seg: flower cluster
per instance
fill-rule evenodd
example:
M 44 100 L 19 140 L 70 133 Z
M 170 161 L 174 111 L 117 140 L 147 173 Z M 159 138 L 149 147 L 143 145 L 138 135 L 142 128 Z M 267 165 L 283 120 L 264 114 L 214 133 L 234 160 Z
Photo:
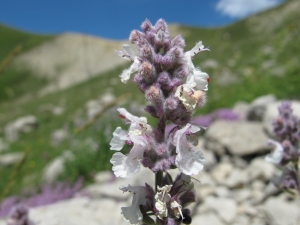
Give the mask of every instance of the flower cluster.
M 165 20 L 160 19 L 154 26 L 147 20 L 141 24 L 142 32 L 135 30 L 130 33 L 130 41 L 137 46 L 139 54 L 137 57 L 129 45 L 123 45 L 122 51 L 115 51 L 119 56 L 128 60 L 132 63 L 130 67 L 124 70 L 120 76 L 122 82 L 126 83 L 134 73 L 133 80 L 144 95 L 146 100 L 149 104 L 145 107 L 145 111 L 158 120 L 157 126 L 153 127 L 148 124 L 147 118 L 134 116 L 124 108 L 118 108 L 119 116 L 130 126 L 127 131 L 117 126 L 110 144 L 111 150 L 118 151 L 112 157 L 110 161 L 113 165 L 114 174 L 118 177 L 126 178 L 131 177 L 139 171 L 141 165 L 153 171 L 156 175 L 156 183 L 155 192 L 148 184 L 144 187 L 135 187 L 129 186 L 121 190 L 135 193 L 132 206 L 122 208 L 122 213 L 127 221 L 133 224 L 145 224 L 145 212 L 152 212 L 157 218 L 157 224 L 179 224 L 191 220 L 188 211 L 183 209 L 187 203 L 194 199 L 193 188 L 189 176 L 197 174 L 203 169 L 205 161 L 204 154 L 194 147 L 197 143 L 197 136 L 204 127 L 189 123 L 196 108 L 202 107 L 206 101 L 206 93 L 210 79 L 207 73 L 203 72 L 193 64 L 192 59 L 198 53 L 209 50 L 199 41 L 190 51 L 184 52 L 185 42 L 180 35 L 171 40 Z M 162 181 L 163 173 L 168 174 L 168 170 L 178 168 L 181 173 L 175 181 Z M 168 134 L 165 134 L 167 121 L 176 125 Z M 125 145 L 133 146 L 127 155 L 120 152 Z M 179 182 L 187 181 L 188 185 L 180 186 Z
M 159 218 L 158 223 L 162 225 L 167 224 L 178 225 L 182 222 L 188 225 L 191 221 L 190 210 L 186 208 L 190 203 L 195 202 L 195 194 L 194 185 L 191 181 L 190 177 L 181 173 L 173 182 L 168 174 L 166 174 L 163 180 L 162 185 L 158 187 L 156 192 L 147 184 L 144 186 L 133 186 L 129 185 L 126 187 L 119 188 L 124 192 L 131 192 L 133 195 L 132 205 L 127 207 L 121 207 L 122 213 L 126 221 L 127 221 L 131 224 L 140 224 L 147 219 L 149 221 L 153 219 L 149 215 L 154 215 Z
M 269 144 L 275 147 L 274 151 L 266 156 L 266 160 L 275 164 L 279 166 L 283 170 L 283 174 L 279 180 L 279 184 L 281 188 L 288 189 L 295 189 L 300 195 L 300 176 L 299 172 L 300 168 L 300 148 L 299 144 L 300 136 L 299 119 L 294 115 L 292 113 L 291 103 L 285 100 L 278 108 L 279 112 L 279 116 L 273 121 L 273 130 L 276 137 L 278 141 L 269 140 Z

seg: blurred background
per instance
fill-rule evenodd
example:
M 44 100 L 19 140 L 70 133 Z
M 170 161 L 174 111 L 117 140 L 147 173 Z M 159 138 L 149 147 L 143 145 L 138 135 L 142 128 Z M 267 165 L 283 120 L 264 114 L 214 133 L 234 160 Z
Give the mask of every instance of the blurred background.
M 168 23 L 171 36 L 182 35 L 186 41 L 186 51 L 190 50 L 200 39 L 206 46 L 210 46 L 211 51 L 199 54 L 194 59 L 194 64 L 211 76 L 206 106 L 196 111 L 195 115 L 203 125 L 209 125 L 213 120 L 218 119 L 217 111 L 221 109 L 232 109 L 237 102 L 250 103 L 259 97 L 271 94 L 277 99 L 299 99 L 300 51 L 300 5 L 298 0 L 189 0 L 185 1 L 163 0 L 113 0 L 109 1 L 89 0 L 85 1 L 75 0 L 70 1 L 0 0 L 0 197 L 1 201 L 11 196 L 31 196 L 42 191 L 45 184 L 52 184 L 68 182 L 71 197 L 77 190 L 75 184 L 85 187 L 93 183 L 99 172 L 111 170 L 110 158 L 113 152 L 108 149 L 113 132 L 117 126 L 126 127 L 118 116 L 116 108 L 122 105 L 135 115 L 148 117 L 152 126 L 157 123 L 142 111 L 145 105 L 144 97 L 132 81 L 125 85 L 120 81 L 119 76 L 123 69 L 128 67 L 129 63 L 116 55 L 113 50 L 120 50 L 123 43 L 129 43 L 128 38 L 132 29 L 140 29 L 140 25 L 147 17 L 153 24 L 162 17 Z M 224 118 L 233 119 L 239 116 L 226 111 Z M 6 207 L 2 206 L 2 215 L 6 215 Z M 57 195 L 57 199 L 65 197 Z

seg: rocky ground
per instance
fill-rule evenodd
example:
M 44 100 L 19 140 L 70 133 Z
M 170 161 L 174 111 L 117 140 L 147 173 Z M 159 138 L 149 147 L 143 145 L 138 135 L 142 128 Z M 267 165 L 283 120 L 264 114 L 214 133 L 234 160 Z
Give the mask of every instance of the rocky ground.
M 193 216 L 193 225 L 201 224 L 226 225 L 300 225 L 300 199 L 279 191 L 273 183 L 274 177 L 279 171 L 274 165 L 264 160 L 265 155 L 271 150 L 267 143 L 272 134 L 271 121 L 278 115 L 277 108 L 280 102 L 270 95 L 257 99 L 251 103 L 238 103 L 232 110 L 240 114 L 240 120 L 231 121 L 217 120 L 211 123 L 204 136 L 199 139 L 198 147 L 204 154 L 207 160 L 205 170 L 194 176 L 198 201 L 190 206 Z M 38 224 L 45 225 L 80 225 L 85 224 L 118 225 L 127 224 L 122 217 L 120 208 L 131 204 L 132 196 L 119 190 L 120 186 L 135 185 L 143 185 L 146 181 L 149 185 L 154 185 L 154 175 L 149 169 L 143 169 L 131 179 L 115 178 L 111 172 L 100 172 L 95 177 L 95 183 L 87 187 L 84 191 L 88 196 L 79 194 L 75 198 L 36 208 L 30 209 L 30 218 Z M 293 101 L 292 106 L 296 115 L 300 116 L 300 102 Z M 170 172 L 174 178 L 179 171 L 174 170 Z M 1 220 L 0 225 L 5 224 L 5 220 Z

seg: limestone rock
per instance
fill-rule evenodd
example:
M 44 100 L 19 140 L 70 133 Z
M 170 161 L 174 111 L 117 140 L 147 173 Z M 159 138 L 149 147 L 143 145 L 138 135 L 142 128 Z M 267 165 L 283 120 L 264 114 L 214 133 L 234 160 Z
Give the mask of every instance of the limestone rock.
M 235 218 L 237 214 L 237 204 L 233 199 L 229 198 L 219 197 L 219 198 L 211 196 L 210 196 L 206 198 L 204 203 L 200 207 L 199 211 L 198 211 L 201 215 L 201 213 L 205 214 L 208 212 L 214 212 L 226 223 L 231 224 Z
M 22 152 L 19 152 L 15 153 L 11 153 L 1 154 L 0 157 L 0 166 L 4 167 L 9 166 L 15 165 L 17 163 L 24 157 L 24 153 Z
M 260 179 L 264 181 L 270 181 L 273 176 L 275 172 L 275 168 L 274 164 L 268 162 L 263 158 L 257 158 L 253 160 L 252 160 L 248 168 L 247 169 L 248 179 L 251 180 Z
M 248 112 L 248 119 L 252 121 L 262 121 L 264 114 L 266 110 L 267 105 L 276 101 L 276 97 L 274 95 L 270 94 L 268 95 L 262 96 L 257 98 L 251 103 L 250 108 Z
M 6 139 L 10 142 L 13 142 L 18 140 L 20 132 L 27 133 L 31 131 L 36 128 L 37 128 L 38 123 L 36 117 L 32 115 L 29 115 L 25 116 L 18 118 L 12 122 L 6 125 L 5 130 Z
M 35 222 L 40 225 L 81 225 L 85 224 L 92 225 L 127 225 L 128 223 L 124 221 L 121 212 L 121 208 L 124 203 L 118 202 L 111 200 L 107 199 L 95 200 L 84 197 L 76 198 L 49 205 L 36 208 L 32 208 L 30 212 L 30 218 Z
M 250 122 L 244 121 L 236 122 L 220 121 L 216 121 L 209 127 L 205 135 L 206 140 L 211 150 L 212 150 L 218 154 L 224 154 L 228 150 L 231 154 L 236 155 L 242 156 L 257 153 L 261 153 L 265 152 L 270 148 L 266 145 L 268 138 L 264 132 L 261 124 L 257 122 Z M 210 146 L 209 143 L 215 143 Z
M 212 176 L 218 183 L 222 184 L 224 181 L 229 175 L 232 171 L 233 169 L 233 165 L 231 163 L 227 162 L 223 162 L 219 164 L 213 169 L 213 170 L 211 174 Z
M 68 139 L 70 135 L 69 134 L 67 130 L 65 129 L 58 129 L 54 131 L 53 130 L 51 137 L 52 145 L 56 147 L 58 146 L 64 141 Z
M 216 213 L 209 212 L 211 213 L 201 214 L 197 215 L 192 218 L 192 224 L 198 225 L 196 224 L 218 225 L 226 225 L 214 214 Z
M 70 151 L 65 151 L 63 155 L 56 158 L 52 161 L 45 167 L 43 172 L 42 179 L 45 183 L 53 183 L 55 180 L 56 182 L 57 177 L 64 172 L 65 168 L 64 164 L 67 159 L 70 160 L 75 157 L 73 153 Z
M 298 199 L 292 201 L 284 198 L 283 196 L 278 196 L 280 197 L 272 197 L 268 198 L 266 202 L 263 204 L 262 209 L 266 214 L 266 217 L 270 224 L 284 225 L 291 224 L 299 224 L 300 214 L 300 200 Z

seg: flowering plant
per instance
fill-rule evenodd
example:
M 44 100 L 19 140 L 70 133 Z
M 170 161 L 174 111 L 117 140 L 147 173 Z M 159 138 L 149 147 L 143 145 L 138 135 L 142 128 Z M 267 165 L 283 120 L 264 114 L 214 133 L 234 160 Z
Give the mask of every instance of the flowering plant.
M 269 140 L 269 144 L 275 147 L 274 151 L 266 156 L 266 160 L 275 164 L 283 171 L 280 177 L 276 183 L 279 187 L 285 190 L 295 192 L 300 195 L 300 149 L 299 142 L 300 138 L 299 119 L 294 115 L 292 113 L 291 102 L 285 101 L 278 107 L 279 115 L 273 122 L 273 131 L 278 141 Z
M 161 19 L 153 26 L 148 19 L 142 23 L 141 27 L 144 32 L 133 30 L 130 35 L 130 41 L 138 47 L 139 55 L 137 57 L 129 45 L 123 45 L 122 51 L 115 51 L 118 55 L 132 62 L 131 66 L 123 71 L 120 77 L 122 82 L 126 83 L 130 78 L 131 74 L 135 74 L 133 80 L 150 104 L 145 107 L 145 111 L 159 120 L 156 127 L 151 127 L 147 122 L 147 118 L 134 116 L 124 108 L 118 108 L 119 116 L 129 124 L 128 132 L 119 127 L 113 132 L 113 137 L 110 143 L 111 149 L 117 151 L 112 157 L 110 161 L 113 165 L 112 170 L 117 177 L 128 178 L 134 176 L 140 169 L 141 164 L 155 173 L 155 189 L 147 184 L 141 187 L 129 186 L 119 188 L 125 192 L 130 192 L 134 194 L 131 206 L 122 208 L 122 213 L 126 221 L 132 224 L 146 224 L 175 225 L 183 223 L 191 224 L 190 210 L 184 208 L 195 199 L 194 187 L 189 176 L 197 174 L 203 169 L 205 161 L 204 155 L 194 147 L 197 143 L 196 138 L 200 131 L 206 128 L 190 123 L 192 115 L 196 108 L 204 106 L 206 99 L 206 92 L 208 88 L 209 77 L 207 73 L 203 72 L 193 64 L 192 59 L 198 53 L 209 50 L 200 41 L 190 51 L 184 52 L 185 42 L 180 35 L 171 40 L 165 21 Z M 181 172 L 173 182 L 168 170 L 178 168 Z M 165 136 L 166 124 L 169 121 L 177 125 Z M 124 145 L 132 145 L 131 151 L 126 155 L 120 152 Z M 156 216 L 156 222 L 149 215 Z

